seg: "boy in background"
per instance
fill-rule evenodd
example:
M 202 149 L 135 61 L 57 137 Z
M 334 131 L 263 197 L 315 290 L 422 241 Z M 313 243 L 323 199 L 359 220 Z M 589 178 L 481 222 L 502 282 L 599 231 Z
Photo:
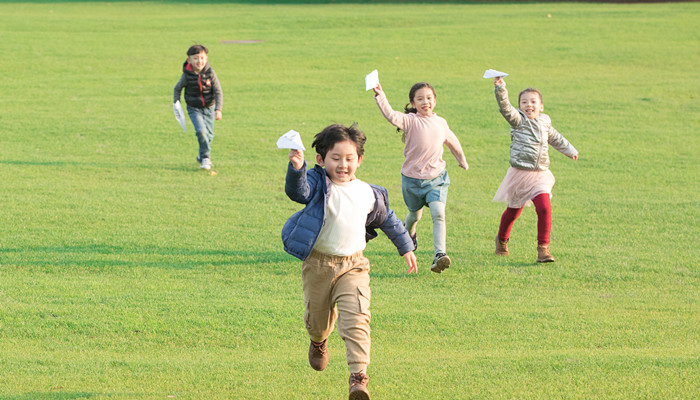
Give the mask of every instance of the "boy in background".
M 183 73 L 174 88 L 174 94 L 173 103 L 179 101 L 183 87 L 185 91 L 185 100 L 189 117 L 194 127 L 199 146 L 197 161 L 202 169 L 208 170 L 212 169 L 211 156 L 211 146 L 214 136 L 214 121 L 222 119 L 223 94 L 216 74 L 208 62 L 208 50 L 205 46 L 198 44 L 190 47 L 187 52 L 187 59 L 183 65 Z

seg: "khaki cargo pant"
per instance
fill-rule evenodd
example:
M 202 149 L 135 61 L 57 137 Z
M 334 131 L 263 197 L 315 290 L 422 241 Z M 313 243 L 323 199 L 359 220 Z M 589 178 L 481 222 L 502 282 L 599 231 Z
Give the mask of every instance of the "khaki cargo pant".
M 370 360 L 370 349 L 371 345 L 369 324 L 371 317 L 369 309 L 371 294 L 369 283 L 369 260 L 360 252 L 345 257 L 329 255 L 313 250 L 302 266 L 302 274 L 305 308 L 305 324 L 311 340 L 318 343 L 328 338 L 337 319 L 338 332 L 346 346 L 346 356 L 350 373 L 365 372 Z

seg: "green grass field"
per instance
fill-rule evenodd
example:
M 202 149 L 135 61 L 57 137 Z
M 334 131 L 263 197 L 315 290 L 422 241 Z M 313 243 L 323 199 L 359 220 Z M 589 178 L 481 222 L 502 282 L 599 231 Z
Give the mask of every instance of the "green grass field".
M 425 79 L 437 88 L 438 109 L 460 139 L 471 168 L 464 173 L 446 151 L 452 183 L 447 207 L 448 247 L 454 265 L 442 275 L 431 274 L 430 213 L 419 223 L 419 275 L 405 276 L 406 265 L 383 234 L 365 250 L 372 263 L 373 346 L 369 389 L 375 399 L 692 399 L 700 397 L 700 253 L 698 249 L 700 117 L 700 4 L 350 4 L 264 5 L 213 2 L 198 5 L 179 2 L 0 2 L 0 37 L 3 49 L 0 106 L 0 396 L 1 400 L 88 399 L 343 399 L 348 395 L 344 345 L 335 332 L 330 338 L 331 364 L 322 374 L 308 367 L 299 261 L 284 253 L 279 235 L 283 222 L 300 207 L 286 198 L 283 189 L 288 152 L 275 148 L 276 138 L 291 128 L 298 130 L 309 148 L 313 135 L 329 124 L 358 122 L 369 138 L 359 178 L 387 187 L 398 216 L 406 214 L 400 191 L 401 140 L 364 89 L 363 76 L 375 68 L 395 110 L 405 105 L 411 84 Z M 554 175 L 552 264 L 536 265 L 536 215 L 527 208 L 513 229 L 510 258 L 493 256 L 493 241 L 503 207 L 490 201 L 508 166 L 509 127 L 497 111 L 492 81 L 480 78 L 487 67 L 507 72 L 511 101 L 523 87 L 539 87 L 555 127 L 579 149 L 581 159 L 575 163 L 554 150 L 550 151 Z M 219 175 L 203 173 L 195 162 L 197 147 L 191 124 L 183 134 L 172 115 L 170 99 L 189 45 L 205 43 L 224 90 L 224 119 L 217 122 L 212 158 Z M 226 43 L 238 40 L 260 40 L 250 44 Z

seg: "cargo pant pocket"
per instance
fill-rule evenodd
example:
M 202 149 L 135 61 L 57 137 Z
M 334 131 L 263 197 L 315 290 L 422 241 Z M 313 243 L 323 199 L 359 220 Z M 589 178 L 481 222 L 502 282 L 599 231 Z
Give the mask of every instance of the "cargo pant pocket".
M 370 307 L 371 295 L 371 291 L 370 287 L 366 286 L 359 286 L 358 289 L 358 308 L 359 313 L 364 314 L 370 316 L 371 314 L 369 309 Z

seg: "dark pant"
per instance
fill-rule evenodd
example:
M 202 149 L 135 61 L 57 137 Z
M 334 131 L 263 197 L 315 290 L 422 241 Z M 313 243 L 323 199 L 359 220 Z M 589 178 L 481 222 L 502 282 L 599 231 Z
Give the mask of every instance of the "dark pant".
M 203 108 L 192 107 L 188 105 L 187 108 L 188 114 L 194 127 L 196 136 L 199 144 L 199 159 L 210 158 L 211 146 L 214 136 L 215 107 Z

